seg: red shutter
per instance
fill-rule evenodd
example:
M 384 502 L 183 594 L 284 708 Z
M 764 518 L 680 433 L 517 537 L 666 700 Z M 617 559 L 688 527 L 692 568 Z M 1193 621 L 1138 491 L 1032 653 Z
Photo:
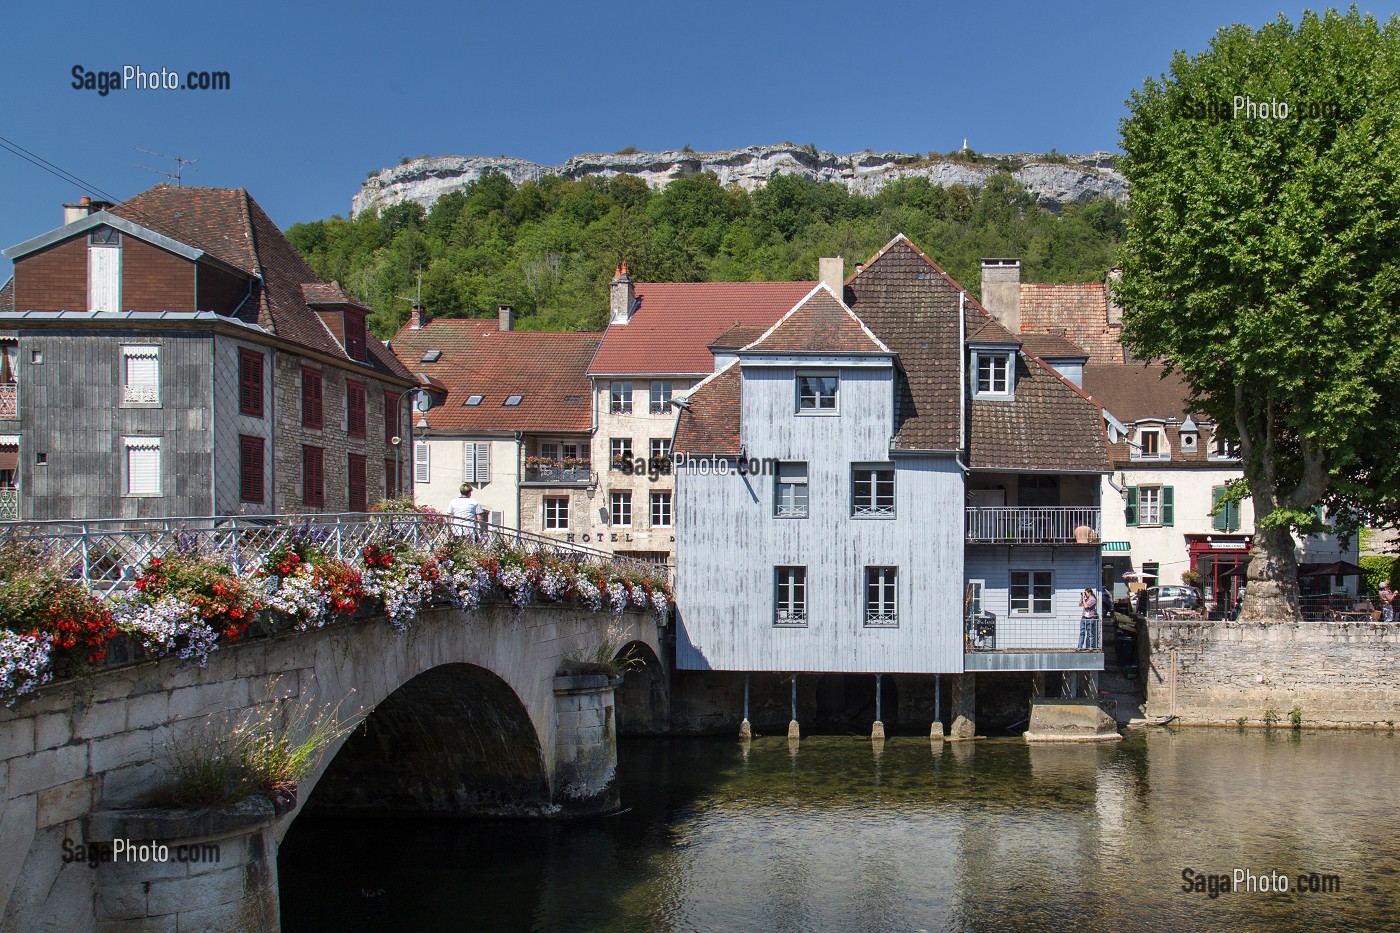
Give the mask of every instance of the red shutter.
M 318 429 L 323 427 L 323 393 L 322 374 L 316 370 L 303 368 L 302 373 L 302 422 L 304 427 Z
M 263 368 L 264 354 L 243 348 L 239 348 L 240 408 L 241 414 L 259 418 L 263 417 Z
M 262 503 L 264 500 L 264 438 L 240 435 L 240 469 L 241 501 Z
M 361 383 L 347 381 L 347 390 L 348 434 L 353 437 L 358 437 L 362 438 L 366 436 L 366 401 L 365 386 Z
M 346 353 L 351 359 L 362 362 L 367 361 L 365 318 L 361 313 L 347 309 L 344 313 L 344 328 Z
M 348 460 L 348 504 L 350 512 L 363 512 L 367 510 L 366 472 L 366 459 L 365 455 L 350 454 Z
M 323 448 L 308 446 L 303 446 L 303 501 L 306 506 L 324 506 L 324 471 Z
M 399 397 L 395 392 L 384 390 L 384 416 L 385 444 L 390 445 L 394 437 L 398 435 L 397 424 L 398 417 Z

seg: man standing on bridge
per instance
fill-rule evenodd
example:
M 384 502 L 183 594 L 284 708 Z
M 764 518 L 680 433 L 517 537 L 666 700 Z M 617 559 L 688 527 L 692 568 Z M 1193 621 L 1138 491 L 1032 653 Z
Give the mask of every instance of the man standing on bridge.
M 452 500 L 447 509 L 452 532 L 456 536 L 466 536 L 479 541 L 481 530 L 483 532 L 486 513 L 485 509 L 473 497 L 471 484 L 463 483 L 460 488 L 460 495 Z

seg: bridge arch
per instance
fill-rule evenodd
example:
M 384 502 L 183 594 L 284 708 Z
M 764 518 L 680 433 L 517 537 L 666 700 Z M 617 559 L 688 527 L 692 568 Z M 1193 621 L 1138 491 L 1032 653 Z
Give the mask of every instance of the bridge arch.
M 642 664 L 627 671 L 621 683 L 614 691 L 618 735 L 654 735 L 666 733 L 669 728 L 669 680 L 667 672 L 653 647 L 644 641 L 635 640 L 624 644 L 613 659 L 620 662 L 630 658 L 640 660 Z

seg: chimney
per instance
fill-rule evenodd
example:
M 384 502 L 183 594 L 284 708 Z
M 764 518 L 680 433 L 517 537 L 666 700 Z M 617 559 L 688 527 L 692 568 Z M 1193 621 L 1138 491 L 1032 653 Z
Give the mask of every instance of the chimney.
M 1020 259 L 992 258 L 981 261 L 982 281 L 981 295 L 983 307 L 1005 328 L 1014 335 L 1021 331 L 1020 301 Z
M 502 305 L 498 307 L 499 331 L 512 331 L 513 328 L 515 312 L 511 306 Z
M 616 268 L 615 275 L 610 284 L 610 323 L 621 324 L 626 324 L 632 315 L 635 302 L 633 282 L 629 274 L 627 265 L 624 261 Z
M 421 306 L 415 304 L 412 308 L 409 321 L 410 329 L 421 329 L 428 321 L 428 316 Z
M 84 218 L 93 212 L 94 206 L 89 196 L 82 196 L 77 204 L 63 204 L 65 225 Z
M 844 261 L 841 256 L 835 257 L 824 257 L 819 259 L 819 280 L 828 287 L 839 300 L 844 300 Z
M 1113 284 L 1122 278 L 1121 268 L 1116 267 L 1109 269 L 1105 277 L 1106 318 L 1109 325 L 1117 326 L 1122 324 L 1123 308 L 1116 300 L 1113 294 Z

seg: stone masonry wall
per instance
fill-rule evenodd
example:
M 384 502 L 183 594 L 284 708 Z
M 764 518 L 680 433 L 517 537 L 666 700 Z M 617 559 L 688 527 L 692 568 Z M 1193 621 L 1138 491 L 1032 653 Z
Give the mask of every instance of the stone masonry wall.
M 1400 625 L 1366 622 L 1342 623 L 1290 622 L 1163 621 L 1149 623 L 1150 662 L 1145 672 L 1149 717 L 1176 716 L 1184 724 L 1228 724 L 1244 717 L 1251 725 L 1264 722 L 1266 710 L 1274 710 L 1280 724 L 1287 725 L 1289 712 L 1297 705 L 1304 725 L 1385 727 L 1400 717 Z

